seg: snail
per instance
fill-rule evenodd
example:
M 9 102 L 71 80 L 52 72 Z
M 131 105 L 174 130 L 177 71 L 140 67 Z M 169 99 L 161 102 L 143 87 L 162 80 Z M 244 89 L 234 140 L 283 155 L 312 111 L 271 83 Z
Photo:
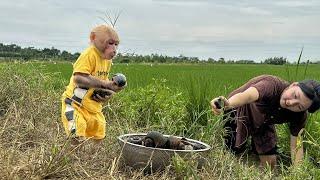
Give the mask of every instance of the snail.
M 133 136 L 133 137 L 128 138 L 127 142 L 128 140 L 128 142 L 140 145 L 144 144 L 143 143 L 142 139 L 143 141 L 143 139 L 137 136 Z
M 112 82 L 113 81 L 118 85 L 116 86 L 123 87 L 125 84 L 126 86 L 126 76 L 124 74 L 120 73 L 116 73 L 112 78 Z
M 185 140 L 185 138 L 180 139 L 176 137 L 172 136 L 171 136 L 168 138 L 169 142 L 169 147 L 170 149 L 181 150 L 185 150 L 185 146 L 186 146 L 183 142 L 182 140 Z
M 168 139 L 168 138 L 164 136 L 160 133 L 156 131 L 152 131 L 148 133 L 144 139 L 144 145 L 147 147 L 153 147 L 160 148 L 164 148 L 166 143 L 167 143 Z

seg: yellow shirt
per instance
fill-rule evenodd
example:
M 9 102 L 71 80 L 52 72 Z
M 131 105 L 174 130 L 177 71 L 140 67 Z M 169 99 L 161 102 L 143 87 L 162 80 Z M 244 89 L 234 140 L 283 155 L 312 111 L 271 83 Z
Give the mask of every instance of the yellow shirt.
M 112 60 L 105 59 L 101 58 L 101 56 L 99 50 L 95 48 L 97 47 L 91 46 L 88 48 L 83 52 L 81 54 L 73 66 L 73 74 L 70 79 L 69 85 L 66 87 L 66 91 L 63 94 L 63 100 L 67 97 L 71 99 L 73 98 L 76 93 L 80 89 L 84 96 L 82 98 L 80 105 L 84 108 L 91 112 L 101 112 L 102 110 L 102 103 L 92 100 L 91 97 L 94 89 L 93 88 L 85 89 L 78 88 L 74 82 L 73 77 L 74 79 L 74 73 L 78 72 L 88 74 L 93 76 L 102 80 L 108 80 L 108 76 L 111 68 Z

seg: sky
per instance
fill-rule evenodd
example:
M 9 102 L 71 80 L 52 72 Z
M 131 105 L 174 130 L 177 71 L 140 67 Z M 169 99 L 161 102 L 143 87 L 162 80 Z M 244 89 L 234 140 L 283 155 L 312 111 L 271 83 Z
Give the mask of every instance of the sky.
M 95 26 L 106 22 L 108 13 L 113 19 L 118 13 L 120 15 L 115 27 L 120 37 L 120 43 L 119 52 L 147 55 L 154 54 L 159 54 L 171 56 L 180 56 L 197 57 L 201 59 L 218 59 L 222 57 L 227 60 L 253 60 L 259 62 L 270 57 L 284 57 L 295 63 L 303 46 L 302 61 L 320 61 L 320 0 L 270 0 L 266 1 L 254 0 L 151 0 L 68 0 L 61 1 L 55 0 L 0 0 L 0 42 L 6 44 L 14 43 L 23 47 L 47 48 L 54 47 L 61 50 L 66 50 L 73 53 L 83 51 L 89 44 L 89 32 Z

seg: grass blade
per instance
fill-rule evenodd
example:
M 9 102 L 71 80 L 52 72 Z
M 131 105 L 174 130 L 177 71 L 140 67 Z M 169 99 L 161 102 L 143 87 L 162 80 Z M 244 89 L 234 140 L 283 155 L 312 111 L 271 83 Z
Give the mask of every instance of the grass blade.
M 295 80 L 297 80 L 298 70 L 298 69 L 300 62 L 302 54 L 304 47 L 302 47 L 299 57 L 297 62 L 295 76 Z
M 307 62 L 305 66 L 304 74 L 303 78 L 305 79 L 306 77 L 307 69 L 310 61 L 308 59 Z

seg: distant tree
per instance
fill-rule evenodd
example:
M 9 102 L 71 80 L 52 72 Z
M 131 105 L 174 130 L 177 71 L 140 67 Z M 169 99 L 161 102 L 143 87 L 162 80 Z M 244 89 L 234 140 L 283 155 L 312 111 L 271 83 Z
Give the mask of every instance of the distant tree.
M 64 60 L 68 60 L 73 59 L 73 55 L 70 53 L 64 50 L 61 52 L 61 53 L 60 57 Z
M 210 63 L 215 63 L 216 61 L 212 58 L 208 58 L 207 62 L 208 61 Z
M 195 63 L 199 63 L 199 61 L 200 61 L 198 57 L 190 57 L 189 60 L 190 62 Z
M 287 60 L 285 59 L 287 58 L 279 57 L 272 57 L 274 58 L 269 58 L 264 61 L 265 64 L 282 65 L 285 64 Z
M 225 63 L 225 59 L 221 57 L 220 59 L 219 57 L 218 63 L 224 64 Z
M 77 59 L 80 55 L 79 51 L 78 53 L 77 51 L 75 54 L 74 52 L 72 59 Z
M 234 63 L 241 64 L 254 64 L 256 63 L 252 60 L 239 60 Z
M 185 56 L 181 54 L 178 56 L 178 60 L 179 58 L 180 62 L 184 62 L 188 61 L 188 57 Z

